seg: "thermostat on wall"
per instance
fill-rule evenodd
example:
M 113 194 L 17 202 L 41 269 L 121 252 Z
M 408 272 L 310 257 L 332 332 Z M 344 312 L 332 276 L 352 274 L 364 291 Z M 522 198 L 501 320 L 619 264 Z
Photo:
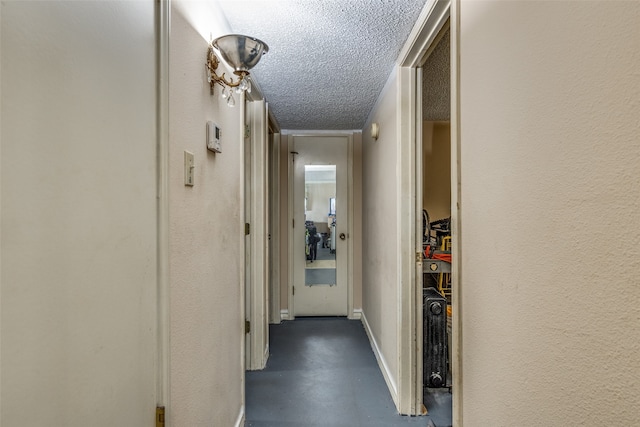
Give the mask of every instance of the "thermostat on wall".
M 221 153 L 221 131 L 218 125 L 211 121 L 207 121 L 207 149 L 217 153 Z

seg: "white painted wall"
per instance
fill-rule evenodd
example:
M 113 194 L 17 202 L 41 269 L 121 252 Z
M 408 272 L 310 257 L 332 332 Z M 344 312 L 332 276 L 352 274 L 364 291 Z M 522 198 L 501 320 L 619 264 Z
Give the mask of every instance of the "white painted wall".
M 1 289 L 1 423 L 4 427 L 59 426 L 141 426 L 153 424 L 156 400 L 156 125 L 154 3 L 121 1 L 97 2 L 1 2 L 1 142 L 2 158 Z
M 238 100 L 235 108 L 228 108 L 220 96 L 220 86 L 211 96 L 204 69 L 209 34 L 228 33 L 215 3 L 173 1 L 172 6 L 170 56 L 170 223 L 171 338 L 171 403 L 169 418 L 173 426 L 233 426 L 242 410 L 244 358 L 241 353 L 243 334 L 243 304 L 242 293 L 244 264 L 242 202 L 242 102 Z M 222 154 L 214 154 L 205 149 L 206 120 L 214 120 L 222 129 Z M 191 151 L 195 157 L 195 186 L 186 188 L 183 179 L 183 150 Z
M 397 75 L 395 71 L 390 77 L 369 120 L 378 123 L 380 128 L 380 134 L 377 140 L 372 139 L 368 125 L 362 133 L 362 233 L 363 237 L 362 254 L 362 308 L 365 321 L 379 350 L 379 354 L 392 395 L 396 400 L 398 373 L 398 273 L 396 243 L 398 238 L 396 201 L 397 195 L 397 172 L 396 168 L 397 140 Z
M 640 2 L 519 2 L 460 2 L 462 230 L 462 380 L 464 426 L 498 426 L 637 425 L 640 400 L 640 244 L 640 146 L 638 142 L 640 109 Z

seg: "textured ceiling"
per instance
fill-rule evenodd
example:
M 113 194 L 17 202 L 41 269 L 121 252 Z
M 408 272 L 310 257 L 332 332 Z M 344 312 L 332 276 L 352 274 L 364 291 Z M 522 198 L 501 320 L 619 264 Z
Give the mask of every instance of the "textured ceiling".
M 422 95 L 423 113 L 423 119 L 430 121 L 450 121 L 450 31 L 447 29 L 443 36 L 427 59 L 423 66 L 423 91 Z
M 281 128 L 291 130 L 341 130 L 362 129 L 369 114 L 393 68 L 396 59 L 423 7 L 425 0 L 218 0 L 234 32 L 258 38 L 269 45 L 269 51 L 252 71 Z

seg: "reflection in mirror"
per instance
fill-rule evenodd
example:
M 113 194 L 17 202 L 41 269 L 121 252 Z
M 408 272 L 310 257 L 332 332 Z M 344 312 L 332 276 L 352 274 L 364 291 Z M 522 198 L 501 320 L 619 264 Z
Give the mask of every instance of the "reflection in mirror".
M 305 286 L 312 286 L 327 285 L 336 286 L 336 247 L 335 243 L 336 205 L 336 165 L 305 165 L 305 242 L 306 267 L 305 272 Z

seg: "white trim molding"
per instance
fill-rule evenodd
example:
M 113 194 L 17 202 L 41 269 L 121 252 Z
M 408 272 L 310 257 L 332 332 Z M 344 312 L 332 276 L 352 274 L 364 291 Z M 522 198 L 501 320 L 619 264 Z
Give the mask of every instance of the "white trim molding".
M 280 312 L 280 317 L 281 321 L 286 320 L 290 320 L 289 314 L 289 310 L 287 309 L 281 309 Z
M 452 324 L 452 337 L 451 364 L 453 388 L 452 405 L 452 417 L 453 425 L 463 426 L 463 405 L 462 356 L 463 352 L 462 305 L 463 285 L 464 281 L 461 263 L 461 180 L 461 130 L 460 83 L 460 0 L 454 0 L 451 5 L 450 56 L 451 88 L 451 202 L 452 266 L 452 307 L 453 311 Z
M 249 335 L 250 344 L 248 348 L 248 370 L 258 370 L 263 369 L 267 362 L 268 336 L 268 301 L 269 297 L 267 288 L 269 276 L 268 267 L 268 238 L 267 234 L 268 224 L 268 189 L 267 184 L 268 180 L 266 163 L 267 155 L 267 109 L 265 101 L 254 101 L 246 104 L 247 121 L 251 130 L 249 139 L 244 142 L 250 146 L 245 147 L 245 155 L 249 156 L 249 172 L 245 190 L 248 194 L 247 203 L 244 208 L 250 225 L 250 232 L 248 236 L 248 242 L 250 249 L 250 257 L 247 261 L 249 270 L 249 286 L 246 297 L 249 303 L 247 307 L 246 318 L 250 320 L 251 328 Z
M 398 71 L 397 111 L 398 133 L 396 168 L 400 171 L 398 175 L 396 204 L 397 208 L 397 230 L 398 234 L 397 247 L 397 295 L 399 303 L 397 325 L 399 368 L 398 373 L 399 389 L 398 410 L 401 414 L 419 415 L 421 408 L 417 403 L 423 401 L 416 391 L 418 358 L 416 349 L 418 324 L 415 302 L 416 274 L 416 238 L 415 234 L 416 210 L 416 133 L 415 128 L 417 99 L 417 68 L 401 67 Z
M 240 410 L 238 416 L 234 425 L 234 427 L 243 427 L 245 423 L 245 407 L 243 404 L 240 408 Z
M 169 233 L 170 227 L 169 214 L 170 210 L 169 197 L 169 72 L 170 65 L 169 56 L 169 41 L 171 9 L 168 1 L 156 2 L 157 48 L 157 123 L 157 179 L 156 183 L 157 197 L 157 341 L 156 362 L 157 366 L 156 391 L 157 406 L 166 408 L 168 418 L 171 406 L 170 393 L 170 357 L 171 353 L 170 340 L 170 290 L 169 268 L 170 260 L 170 242 Z
M 399 55 L 398 64 L 405 67 L 415 67 L 420 66 L 425 53 L 433 42 L 450 15 L 451 0 L 428 0 L 422 10 L 404 46 Z
M 279 133 L 275 133 L 271 136 L 268 135 L 269 152 L 268 157 L 269 189 L 268 202 L 269 210 L 269 258 L 268 262 L 269 280 L 269 312 L 268 314 L 269 322 L 273 324 L 279 324 L 281 320 L 280 315 L 280 299 L 281 281 L 280 258 L 281 240 L 280 185 L 280 143 L 281 139 Z M 268 116 L 272 116 L 267 104 Z
M 398 388 L 393 376 L 376 340 L 366 319 L 366 317 L 363 311 L 359 309 L 361 316 L 361 320 L 369 340 L 375 356 L 395 405 L 398 407 Z
M 363 315 L 363 313 L 362 309 L 353 309 L 351 314 L 350 319 L 357 320 L 358 320 L 362 319 Z

